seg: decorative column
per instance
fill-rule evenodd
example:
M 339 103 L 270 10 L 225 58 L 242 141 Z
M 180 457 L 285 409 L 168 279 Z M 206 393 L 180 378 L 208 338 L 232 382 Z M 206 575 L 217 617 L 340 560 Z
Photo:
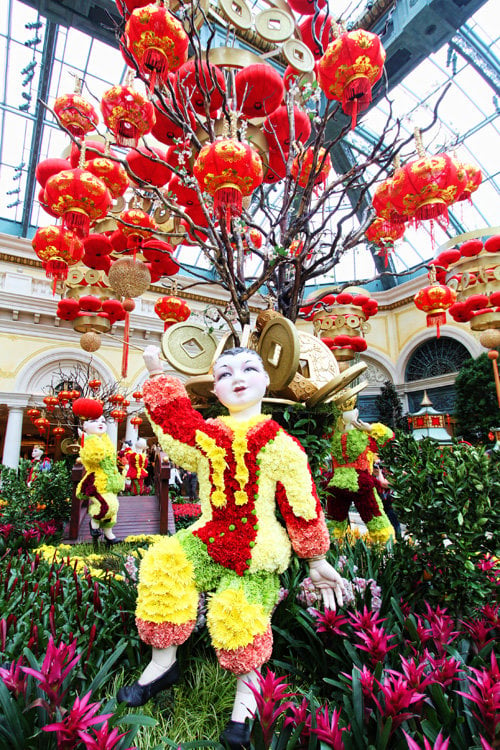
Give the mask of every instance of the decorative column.
M 131 442 L 132 447 L 134 446 L 138 438 L 138 428 L 131 423 L 131 419 L 133 418 L 134 414 L 128 414 L 126 424 L 125 436 L 124 440 Z
M 8 418 L 5 435 L 4 447 L 2 463 L 7 466 L 14 469 L 18 468 L 20 456 L 22 435 L 23 415 L 23 407 L 11 406 L 8 412 Z
M 107 420 L 107 433 L 115 448 L 117 447 L 118 429 L 118 425 L 115 420 Z

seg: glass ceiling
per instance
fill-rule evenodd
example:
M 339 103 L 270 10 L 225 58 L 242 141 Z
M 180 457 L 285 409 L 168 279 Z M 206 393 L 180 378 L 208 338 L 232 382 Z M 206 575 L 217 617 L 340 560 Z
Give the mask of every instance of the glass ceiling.
M 385 125 L 390 101 L 395 116 L 400 118 L 403 131 L 411 135 L 415 126 L 426 127 L 432 119 L 432 112 L 446 85 L 450 86 L 440 105 L 438 123 L 423 136 L 428 153 L 444 148 L 454 150 L 460 160 L 477 164 L 483 172 L 483 183 L 473 195 L 473 203 L 462 202 L 450 210 L 450 223 L 447 233 L 435 224 L 432 238 L 428 228 L 408 229 L 403 240 L 396 244 L 392 268 L 404 280 L 409 272 L 435 255 L 437 247 L 456 234 L 499 224 L 500 173 L 499 102 L 497 96 L 500 81 L 497 0 L 488 0 L 459 31 L 457 37 L 423 62 L 370 111 L 359 118 L 358 125 L 347 137 L 352 154 L 365 153 L 368 144 Z M 38 206 L 36 186 L 33 201 L 26 200 L 33 176 L 29 169 L 31 155 L 35 152 L 36 162 L 48 157 L 61 155 L 68 146 L 67 136 L 58 128 L 52 115 L 38 101 L 38 97 L 51 106 L 57 95 L 72 91 L 75 73 L 85 81 L 85 96 L 99 100 L 106 89 L 123 80 L 126 67 L 119 51 L 73 28 L 56 25 L 19 0 L 3 0 L 0 4 L 0 58 L 4 74 L 0 81 L 0 232 L 31 237 L 37 226 L 49 224 L 53 220 Z M 343 258 L 323 283 L 369 280 L 377 276 L 370 247 L 361 246 Z M 453 42 L 466 38 L 478 57 L 482 51 L 488 57 L 491 67 L 482 75 L 464 59 Z M 206 261 L 197 248 L 181 246 L 177 252 L 182 263 L 206 268 Z M 367 3 L 345 2 L 343 11 L 337 2 L 334 10 L 347 18 L 358 17 Z M 249 277 L 256 271 L 258 260 L 247 260 Z M 402 153 L 403 161 L 416 157 L 412 146 Z

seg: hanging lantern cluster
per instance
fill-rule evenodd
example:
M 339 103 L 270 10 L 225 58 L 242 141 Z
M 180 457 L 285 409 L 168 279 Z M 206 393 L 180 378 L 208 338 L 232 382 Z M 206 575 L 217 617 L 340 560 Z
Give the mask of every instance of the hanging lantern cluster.
M 367 344 L 364 336 L 370 329 L 368 319 L 378 313 L 378 304 L 376 300 L 368 296 L 363 290 L 356 287 L 349 287 L 338 294 L 328 294 L 315 301 L 306 301 L 301 308 L 301 313 L 305 319 L 312 320 L 315 333 L 331 350 L 338 361 L 346 363 L 355 358 L 356 354 L 366 350 Z
M 90 172 L 77 167 L 59 172 L 50 177 L 45 184 L 44 193 L 44 199 L 52 214 L 61 217 L 65 228 L 72 229 L 81 237 L 88 235 L 91 224 L 105 216 L 111 205 L 111 196 L 104 182 Z
M 378 254 L 384 259 L 384 263 L 387 268 L 389 255 L 394 247 L 394 242 L 403 237 L 405 229 L 404 224 L 395 224 L 386 219 L 376 217 L 365 232 L 366 239 L 380 249 Z
M 427 327 L 436 327 L 437 331 L 437 338 L 440 338 L 440 326 L 446 323 L 446 312 L 454 303 L 456 299 L 456 294 L 455 290 L 444 284 L 437 281 L 434 267 L 432 266 L 428 274 L 430 285 L 418 291 L 414 298 L 414 302 L 417 308 L 425 312 Z
M 448 223 L 448 208 L 456 202 L 470 198 L 471 193 L 477 188 L 480 181 L 480 172 L 471 165 L 466 165 L 447 153 L 442 153 L 432 156 L 426 155 L 422 142 L 420 131 L 415 129 L 415 140 L 418 158 L 409 162 L 403 166 L 397 166 L 392 176 L 383 181 L 376 189 L 373 199 L 373 206 L 378 217 L 386 220 L 395 225 L 400 225 L 406 222 L 416 226 L 427 220 L 437 220 L 444 228 Z
M 318 83 L 327 98 L 340 101 L 344 112 L 351 116 L 351 128 L 355 127 L 358 113 L 367 109 L 372 100 L 372 87 L 381 78 L 386 54 L 379 37 L 375 34 L 362 29 L 339 34 L 336 39 L 330 43 L 318 63 L 317 71 Z
M 470 239 L 458 247 L 445 250 L 435 258 L 434 263 L 442 268 L 446 275 L 446 283 L 455 290 L 456 300 L 449 309 L 449 313 L 456 322 L 469 323 L 472 330 L 482 332 L 500 329 L 500 235 L 493 235 L 487 238 Z
M 177 323 L 186 321 L 192 312 L 185 301 L 175 296 L 166 296 L 158 299 L 154 307 L 155 312 L 164 323 L 164 330 Z

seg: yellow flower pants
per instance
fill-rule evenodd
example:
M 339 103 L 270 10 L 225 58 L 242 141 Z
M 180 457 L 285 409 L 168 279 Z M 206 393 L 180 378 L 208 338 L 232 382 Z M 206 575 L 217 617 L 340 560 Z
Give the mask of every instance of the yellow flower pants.
M 213 561 L 207 552 L 205 544 L 187 529 L 172 536 L 161 539 L 146 552 L 140 567 L 136 621 L 140 637 L 145 642 L 157 648 L 179 645 L 189 637 L 196 624 L 200 594 L 208 591 L 207 625 L 220 665 L 238 675 L 258 668 L 268 660 L 272 652 L 271 614 L 277 602 L 280 584 L 278 574 L 265 572 L 247 573 L 241 576 Z

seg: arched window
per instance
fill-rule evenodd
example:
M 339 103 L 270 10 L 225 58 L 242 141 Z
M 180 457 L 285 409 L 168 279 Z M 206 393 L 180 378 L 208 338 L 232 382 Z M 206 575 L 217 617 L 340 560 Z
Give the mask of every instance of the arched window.
M 454 339 L 442 335 L 439 339 L 435 338 L 429 340 L 420 345 L 412 354 L 406 367 L 405 376 L 406 383 L 458 372 L 466 360 L 472 357 L 464 345 Z

